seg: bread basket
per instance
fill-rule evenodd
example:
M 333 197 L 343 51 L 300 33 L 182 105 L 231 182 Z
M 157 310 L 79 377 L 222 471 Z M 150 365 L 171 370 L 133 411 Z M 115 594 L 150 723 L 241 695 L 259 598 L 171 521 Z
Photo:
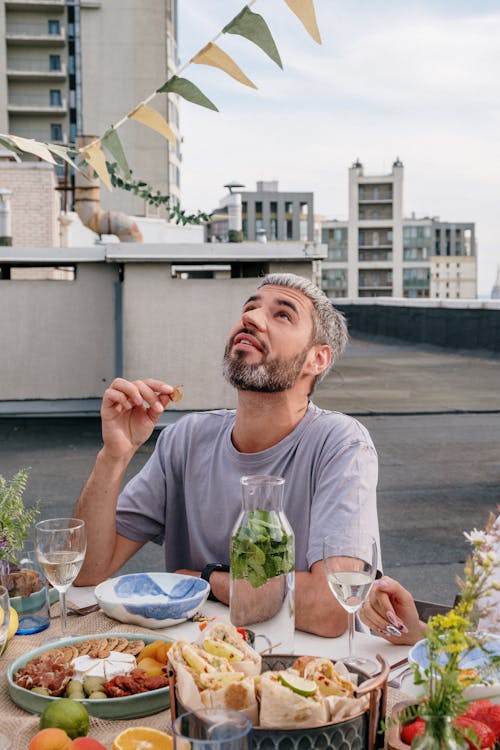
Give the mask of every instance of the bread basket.
M 359 670 L 350 670 L 358 675 L 358 686 L 355 696 L 369 695 L 369 705 L 367 709 L 350 718 L 316 727 L 289 729 L 278 729 L 254 727 L 251 736 L 251 750 L 346 750 L 376 750 L 384 746 L 384 737 L 379 731 L 381 722 L 385 720 L 389 666 L 382 656 L 376 656 L 382 670 L 374 678 Z M 288 669 L 298 659 L 297 655 L 287 655 L 274 654 L 262 656 L 262 671 Z M 179 714 L 190 709 L 179 702 L 175 685 L 175 671 L 169 669 L 172 723 Z

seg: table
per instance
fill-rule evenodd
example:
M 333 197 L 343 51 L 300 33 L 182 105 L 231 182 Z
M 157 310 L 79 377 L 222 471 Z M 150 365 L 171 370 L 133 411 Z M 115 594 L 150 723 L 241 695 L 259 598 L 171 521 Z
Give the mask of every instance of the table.
M 16 636 L 9 643 L 7 650 L 0 659 L 0 678 L 1 682 L 0 697 L 0 730 L 13 739 L 13 750 L 26 750 L 30 740 L 39 728 L 39 716 L 25 712 L 12 702 L 9 695 L 6 673 L 8 665 L 19 656 L 44 644 L 48 637 L 58 634 L 60 619 L 54 619 L 48 630 L 29 636 Z M 68 616 L 68 636 L 113 632 L 125 632 L 164 635 L 172 639 L 194 640 L 199 633 L 198 624 L 190 621 L 169 628 L 151 631 L 134 625 L 119 623 L 99 611 L 83 617 Z M 151 726 L 166 732 L 170 727 L 170 710 L 139 719 L 112 721 L 91 717 L 90 736 L 100 740 L 106 747 L 111 748 L 112 739 L 121 731 L 129 726 Z M 347 654 L 347 634 L 338 638 L 323 638 L 296 631 L 295 653 L 336 658 Z M 392 664 L 407 656 L 408 646 L 392 646 L 383 640 L 364 633 L 356 633 L 356 650 L 359 655 L 373 657 L 378 652 Z M 67 600 L 81 606 L 94 602 L 93 587 L 72 587 L 67 594 Z M 216 602 L 207 602 L 200 611 L 208 617 L 219 616 L 228 620 L 228 608 Z M 390 704 L 402 699 L 403 695 L 396 691 L 390 691 Z M 58 614 L 58 604 L 51 608 L 53 616 Z

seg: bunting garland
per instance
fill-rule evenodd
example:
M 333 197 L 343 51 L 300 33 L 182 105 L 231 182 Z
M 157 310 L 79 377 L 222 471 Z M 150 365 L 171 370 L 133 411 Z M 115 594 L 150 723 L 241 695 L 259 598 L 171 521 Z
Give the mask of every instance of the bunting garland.
M 103 148 L 111 154 L 117 167 L 128 180 L 131 173 L 123 147 L 117 131 L 126 121 L 134 120 L 159 133 L 175 148 L 177 139 L 171 127 L 160 113 L 147 105 L 156 95 L 174 93 L 199 106 L 218 112 L 216 105 L 189 79 L 178 76 L 191 64 L 199 64 L 218 68 L 239 82 L 251 88 L 258 89 L 236 63 L 216 42 L 224 34 L 232 34 L 244 37 L 257 46 L 283 70 L 283 64 L 269 27 L 263 17 L 250 9 L 258 0 L 250 0 L 234 18 L 209 42 L 201 49 L 179 70 L 178 74 L 172 76 L 120 120 L 109 128 L 102 136 L 77 150 L 59 144 L 45 143 L 13 135 L 0 134 L 0 144 L 16 153 L 23 152 L 33 154 L 44 161 L 57 165 L 54 156 L 79 170 L 89 164 L 102 182 L 111 190 L 112 182 Z M 286 5 L 295 14 L 311 37 L 321 45 L 321 40 L 314 7 L 314 0 L 285 0 Z

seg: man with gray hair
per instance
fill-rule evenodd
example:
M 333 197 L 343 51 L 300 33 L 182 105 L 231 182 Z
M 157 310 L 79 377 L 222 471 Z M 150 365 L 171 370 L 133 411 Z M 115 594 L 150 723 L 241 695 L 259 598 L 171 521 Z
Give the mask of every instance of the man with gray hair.
M 189 414 L 160 432 L 154 452 L 141 471 L 121 490 L 126 470 L 134 453 L 150 436 L 159 417 L 169 402 L 174 387 L 153 378 L 131 382 L 117 378 L 104 394 L 102 410 L 103 445 L 74 513 L 87 522 L 88 552 L 76 585 L 93 585 L 114 574 L 147 540 L 164 544 L 166 569 L 203 577 L 209 581 L 213 597 L 226 604 L 229 600 L 229 538 L 240 509 L 240 476 L 260 474 L 285 477 L 284 509 L 295 533 L 296 591 L 296 628 L 325 636 L 338 636 L 346 629 L 346 613 L 329 591 L 322 563 L 322 538 L 350 525 L 360 527 L 379 539 L 376 504 L 377 456 L 368 432 L 359 422 L 345 415 L 318 409 L 309 398 L 316 383 L 321 380 L 348 342 L 345 321 L 322 292 L 307 279 L 291 274 L 272 274 L 264 277 L 244 304 L 241 315 L 230 332 L 224 355 L 223 376 L 238 390 L 237 409 Z

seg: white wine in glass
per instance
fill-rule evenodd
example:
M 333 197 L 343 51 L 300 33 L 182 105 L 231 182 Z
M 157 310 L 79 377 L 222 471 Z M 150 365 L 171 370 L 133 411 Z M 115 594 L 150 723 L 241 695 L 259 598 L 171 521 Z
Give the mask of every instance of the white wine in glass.
M 78 574 L 84 560 L 86 549 L 86 535 L 85 522 L 79 519 L 71 518 L 57 518 L 38 522 L 35 527 L 35 548 L 38 561 L 47 579 L 59 593 L 59 597 L 61 605 L 61 635 L 64 636 L 66 632 L 66 592 Z
M 329 586 L 333 594 L 348 614 L 348 656 L 339 660 L 350 666 L 370 672 L 377 666 L 374 661 L 353 655 L 353 642 L 355 627 L 355 615 L 367 597 L 376 575 L 378 554 L 375 540 L 372 536 L 353 529 L 341 529 L 338 533 L 325 537 L 323 545 L 323 557 L 326 575 Z

